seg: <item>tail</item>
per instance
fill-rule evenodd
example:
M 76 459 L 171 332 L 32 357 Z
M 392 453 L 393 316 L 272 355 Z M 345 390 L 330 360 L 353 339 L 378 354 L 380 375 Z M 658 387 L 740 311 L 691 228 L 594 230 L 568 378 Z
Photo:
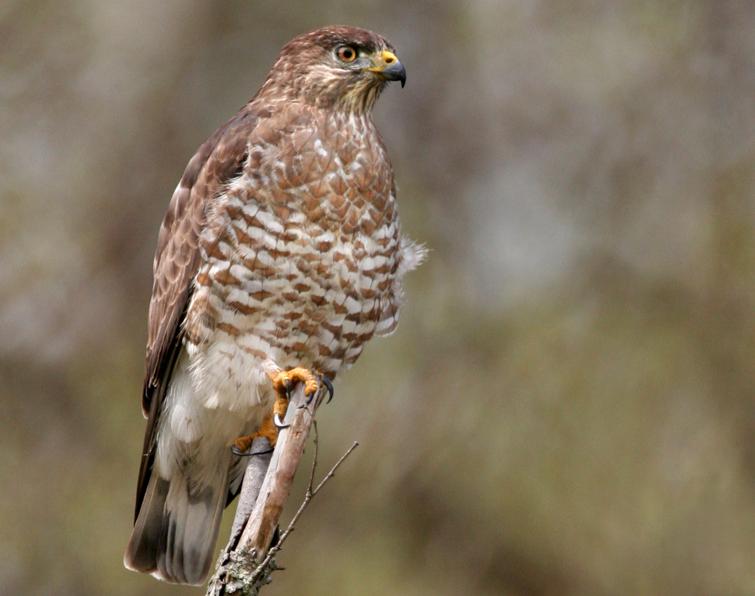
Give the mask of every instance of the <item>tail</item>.
M 200 585 L 205 581 L 211 566 L 222 513 L 227 498 L 228 464 L 217 466 L 208 478 L 206 468 L 200 483 L 193 479 L 191 467 L 174 471 L 169 479 L 161 477 L 157 468 L 153 469 L 124 557 L 124 564 L 128 569 L 150 574 L 161 580 L 174 583 Z

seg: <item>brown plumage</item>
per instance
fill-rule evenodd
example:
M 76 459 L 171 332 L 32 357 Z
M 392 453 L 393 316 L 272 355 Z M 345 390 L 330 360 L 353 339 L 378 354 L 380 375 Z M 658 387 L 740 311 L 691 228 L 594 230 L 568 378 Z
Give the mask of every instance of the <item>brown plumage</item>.
M 284 47 L 260 91 L 242 110 L 208 139 L 190 161 L 173 196 L 159 233 L 149 318 L 143 409 L 148 421 L 137 493 L 135 527 L 124 559 L 126 566 L 171 582 L 200 583 L 207 575 L 222 509 L 240 483 L 238 459 L 229 448 L 237 436 L 255 432 L 269 413 L 273 399 L 271 379 L 281 371 L 301 366 L 332 377 L 355 362 L 371 336 L 388 334 L 397 326 L 402 275 L 419 264 L 425 252 L 400 236 L 392 169 L 384 146 L 371 118 L 371 109 L 388 80 L 404 80 L 404 70 L 386 39 L 368 31 L 349 27 L 329 27 L 298 37 Z

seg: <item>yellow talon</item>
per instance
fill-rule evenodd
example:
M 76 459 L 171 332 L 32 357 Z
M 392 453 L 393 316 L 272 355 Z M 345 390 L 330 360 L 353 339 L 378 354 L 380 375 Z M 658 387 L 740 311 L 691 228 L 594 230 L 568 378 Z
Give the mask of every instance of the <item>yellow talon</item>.
M 280 429 L 288 407 L 289 393 L 296 383 L 304 383 L 304 388 L 305 396 L 309 398 L 315 394 L 319 388 L 319 383 L 318 376 L 307 368 L 297 367 L 287 371 L 283 371 L 271 376 L 273 387 L 276 393 L 276 398 L 273 406 L 274 422 Z
M 305 395 L 308 397 L 315 394 L 319 387 L 318 376 L 307 368 L 297 367 L 286 371 L 281 371 L 272 378 L 274 388 L 277 394 L 287 396 L 287 392 L 298 382 L 304 383 Z
M 232 449 L 236 455 L 248 454 L 253 442 L 257 438 L 262 437 L 267 439 L 271 447 L 275 446 L 278 436 L 278 429 L 273 422 L 273 414 L 269 413 L 263 420 L 258 430 L 252 434 L 239 437 L 234 440 Z
M 248 453 L 254 439 L 258 437 L 267 438 L 271 446 L 275 446 L 278 437 L 279 429 L 287 427 L 282 422 L 286 414 L 289 400 L 289 393 L 296 383 L 303 383 L 305 396 L 309 399 L 317 393 L 321 382 L 325 385 L 332 398 L 332 385 L 329 379 L 302 367 L 297 367 L 286 371 L 281 371 L 270 376 L 276 396 L 273 405 L 272 412 L 265 417 L 259 429 L 254 434 L 238 437 L 233 444 L 233 451 L 238 455 Z

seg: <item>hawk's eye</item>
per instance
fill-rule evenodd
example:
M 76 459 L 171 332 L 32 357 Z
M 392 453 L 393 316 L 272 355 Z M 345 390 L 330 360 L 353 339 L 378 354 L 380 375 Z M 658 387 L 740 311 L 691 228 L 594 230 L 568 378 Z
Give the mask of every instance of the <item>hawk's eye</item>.
M 349 63 L 354 61 L 357 56 L 357 52 L 355 48 L 347 45 L 344 45 L 337 48 L 336 52 L 337 56 L 342 62 Z

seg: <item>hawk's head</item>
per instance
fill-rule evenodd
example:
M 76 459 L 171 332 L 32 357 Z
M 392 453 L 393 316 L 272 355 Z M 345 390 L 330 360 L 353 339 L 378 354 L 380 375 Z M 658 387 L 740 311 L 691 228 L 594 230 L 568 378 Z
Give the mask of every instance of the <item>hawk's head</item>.
M 406 71 L 394 52 L 393 46 L 381 36 L 365 29 L 343 26 L 328 26 L 297 37 L 284 46 L 260 93 L 288 100 L 298 100 L 324 107 L 330 107 L 356 111 L 368 110 L 373 106 L 380 92 L 388 81 L 400 81 L 403 88 L 406 78 Z

